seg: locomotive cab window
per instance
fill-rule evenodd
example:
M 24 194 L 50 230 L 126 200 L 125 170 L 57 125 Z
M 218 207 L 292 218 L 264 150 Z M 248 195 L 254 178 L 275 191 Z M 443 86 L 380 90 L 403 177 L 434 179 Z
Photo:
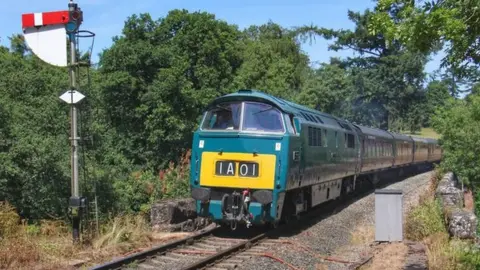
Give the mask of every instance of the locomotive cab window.
M 231 103 L 226 103 L 220 104 L 211 109 L 206 112 L 202 126 L 202 130 L 238 130 L 239 128 L 241 109 L 241 102 L 233 102 Z
M 272 106 L 268 104 L 259 103 L 253 102 L 245 102 L 244 111 L 243 130 L 248 131 L 259 131 L 268 132 L 283 133 L 285 130 L 283 121 L 282 114 L 279 110 Z
M 206 112 L 201 128 L 202 130 L 219 131 L 239 131 L 241 125 L 242 127 L 242 131 L 248 131 L 274 133 L 285 133 L 284 119 L 283 114 L 278 109 L 271 105 L 262 103 L 252 102 L 228 102 L 217 105 Z

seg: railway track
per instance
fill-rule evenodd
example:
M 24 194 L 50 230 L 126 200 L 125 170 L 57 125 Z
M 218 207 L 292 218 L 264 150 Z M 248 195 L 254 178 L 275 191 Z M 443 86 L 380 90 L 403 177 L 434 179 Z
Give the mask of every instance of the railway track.
M 199 269 L 222 270 L 234 269 L 245 263 L 251 263 L 252 257 L 264 254 L 269 251 L 269 246 L 281 243 L 277 238 L 286 232 L 292 233 L 301 230 L 341 209 L 350 203 L 369 194 L 374 189 L 364 188 L 359 189 L 352 197 L 331 201 L 319 206 L 304 214 L 298 219 L 268 231 L 260 231 L 253 228 L 244 231 L 240 230 L 241 238 L 224 237 L 230 233 L 218 226 L 199 233 L 193 236 L 123 258 L 101 265 L 96 266 L 91 270 L 122 269 L 167 269 L 171 270 L 178 269 L 186 270 Z M 383 183 L 379 188 L 396 181 L 389 180 Z
M 229 232 L 218 226 L 192 236 L 141 252 L 91 268 L 93 270 L 120 269 L 194 269 L 202 268 L 224 258 L 223 263 L 218 263 L 218 268 L 210 268 L 213 269 L 229 269 L 236 266 L 240 263 L 239 258 L 230 260 L 225 259 L 228 255 L 248 249 L 251 245 L 262 239 L 266 238 L 266 233 L 258 232 L 254 230 L 250 230 L 244 237 L 240 238 L 223 237 L 222 235 Z
M 257 256 L 266 254 L 271 246 L 281 243 L 276 238 L 286 231 L 291 231 L 296 229 L 300 229 L 309 222 L 303 222 L 313 216 L 319 216 L 319 212 L 324 211 L 328 205 L 327 205 L 303 216 L 294 222 L 288 223 L 273 230 L 265 231 L 261 231 L 253 229 L 241 229 L 235 232 L 245 237 L 236 238 L 226 237 L 222 236 L 230 232 L 224 230 L 220 227 L 216 227 L 190 237 L 142 252 L 131 255 L 102 265 L 95 266 L 92 270 L 120 269 L 140 269 L 144 270 L 155 269 L 178 269 L 187 270 L 198 269 L 223 270 L 234 269 L 245 263 L 251 263 L 252 258 Z

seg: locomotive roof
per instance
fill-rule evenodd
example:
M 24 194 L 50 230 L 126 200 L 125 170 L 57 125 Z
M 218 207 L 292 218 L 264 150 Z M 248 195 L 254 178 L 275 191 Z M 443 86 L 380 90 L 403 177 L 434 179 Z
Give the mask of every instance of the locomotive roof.
M 223 102 L 236 101 L 255 101 L 270 104 L 275 106 L 283 112 L 293 114 L 301 117 L 307 121 L 313 122 L 311 120 L 307 119 L 305 113 L 309 113 L 314 115 L 314 123 L 318 120 L 323 124 L 339 127 L 349 130 L 350 128 L 345 123 L 346 121 L 329 114 L 289 101 L 268 94 L 254 89 L 241 89 L 236 92 L 219 97 L 209 104 L 209 107 Z M 437 143 L 437 140 L 431 139 L 420 138 L 387 131 L 376 128 L 368 127 L 357 124 L 349 123 L 366 135 L 376 136 L 388 139 L 398 139 L 410 141 L 421 141 L 431 143 Z
M 274 105 L 283 111 L 294 114 L 298 114 L 300 109 L 308 112 L 318 114 L 325 114 L 323 113 L 309 108 L 277 97 L 252 89 L 241 89 L 236 92 L 219 97 L 213 101 L 210 105 L 219 103 L 223 102 L 244 100 L 257 101 L 268 103 Z

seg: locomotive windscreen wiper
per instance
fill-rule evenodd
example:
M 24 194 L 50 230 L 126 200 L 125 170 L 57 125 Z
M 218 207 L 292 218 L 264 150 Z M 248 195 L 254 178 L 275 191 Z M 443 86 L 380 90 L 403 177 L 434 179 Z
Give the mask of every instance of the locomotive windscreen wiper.
M 267 109 L 263 110 L 253 113 L 253 115 L 264 112 L 271 110 L 275 107 L 271 106 Z

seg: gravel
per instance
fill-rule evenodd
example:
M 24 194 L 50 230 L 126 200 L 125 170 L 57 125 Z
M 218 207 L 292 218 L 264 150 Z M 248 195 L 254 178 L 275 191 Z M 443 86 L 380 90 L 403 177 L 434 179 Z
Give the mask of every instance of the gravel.
M 375 199 L 372 193 L 350 204 L 338 212 L 326 217 L 303 231 L 290 236 L 286 236 L 261 246 L 269 247 L 267 252 L 299 269 L 351 269 L 354 264 L 362 261 L 371 256 L 375 252 L 374 235 L 374 205 Z M 418 204 L 419 196 L 427 191 L 429 180 L 434 172 L 430 171 L 406 179 L 400 182 L 394 183 L 383 188 L 392 189 L 402 189 L 404 196 L 404 216 L 409 209 Z M 251 261 L 244 262 L 238 269 L 293 269 L 271 258 L 254 256 Z M 343 263 L 324 260 L 326 258 L 347 261 L 352 263 Z

